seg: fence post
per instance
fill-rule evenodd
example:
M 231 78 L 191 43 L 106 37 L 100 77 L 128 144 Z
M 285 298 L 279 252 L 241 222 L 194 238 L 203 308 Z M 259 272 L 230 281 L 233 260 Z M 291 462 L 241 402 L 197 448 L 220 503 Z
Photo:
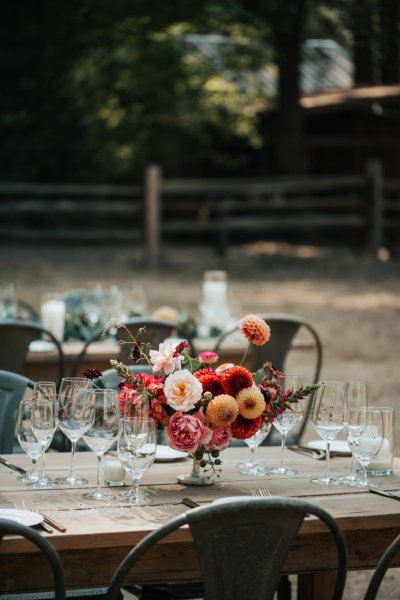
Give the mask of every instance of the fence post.
M 161 185 L 161 170 L 159 166 L 155 165 L 151 165 L 147 167 L 145 175 L 145 212 L 146 234 L 146 244 L 148 264 L 152 267 L 157 267 L 159 263 L 160 245 L 160 207 Z
M 374 257 L 377 257 L 379 250 L 383 245 L 384 237 L 384 208 L 383 185 L 383 167 L 380 161 L 375 160 L 367 162 L 365 174 L 367 190 L 368 210 L 368 239 L 367 241 L 370 251 Z

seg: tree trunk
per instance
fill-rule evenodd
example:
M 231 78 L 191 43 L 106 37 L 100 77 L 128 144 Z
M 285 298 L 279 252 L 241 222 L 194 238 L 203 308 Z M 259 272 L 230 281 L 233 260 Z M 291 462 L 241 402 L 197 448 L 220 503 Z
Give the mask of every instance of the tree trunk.
M 399 83 L 400 77 L 400 4 L 399 0 L 379 0 L 380 27 L 379 47 L 380 55 L 380 71 L 382 83 L 387 84 Z
M 376 14 L 376 0 L 352 0 L 350 8 L 350 13 L 351 27 L 353 34 L 353 59 L 355 72 L 354 75 L 355 86 L 361 86 L 372 85 L 378 83 L 376 53 L 376 38 L 377 34 L 376 27 L 377 23 L 375 18 Z

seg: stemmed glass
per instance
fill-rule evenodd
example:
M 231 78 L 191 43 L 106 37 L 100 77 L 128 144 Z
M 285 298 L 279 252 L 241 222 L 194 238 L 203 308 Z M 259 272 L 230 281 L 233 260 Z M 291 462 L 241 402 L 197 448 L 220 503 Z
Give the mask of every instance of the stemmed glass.
M 41 445 L 41 473 L 39 479 L 34 483 L 34 487 L 47 488 L 54 488 L 58 486 L 45 475 L 45 452 L 49 446 L 53 438 L 57 427 L 56 416 L 55 398 L 39 394 L 34 397 L 32 409 L 32 431 L 37 440 Z
M 42 452 L 42 446 L 35 436 L 32 429 L 32 417 L 33 401 L 32 399 L 28 400 L 23 399 L 19 404 L 17 422 L 17 436 L 20 446 L 28 455 L 31 459 L 32 463 L 32 471 L 17 478 L 27 484 L 35 484 L 39 479 L 39 473 L 36 466 Z
M 249 459 L 247 462 L 238 464 L 239 471 L 244 474 L 248 475 L 263 476 L 270 470 L 256 461 L 255 454 L 256 449 L 266 437 L 270 431 L 272 424 L 269 422 L 264 422 L 256 433 L 251 437 L 244 440 L 247 445 L 250 449 L 251 454 Z
M 91 384 L 90 380 L 85 378 L 74 377 L 70 378 L 63 378 L 61 382 L 59 393 L 58 420 L 58 424 L 61 430 L 71 442 L 71 451 L 70 472 L 65 478 L 57 479 L 57 483 L 63 483 L 75 486 L 79 486 L 89 483 L 86 479 L 78 477 L 73 471 L 73 465 L 76 448 L 77 443 L 85 431 L 85 426 L 82 425 L 82 414 L 86 400 L 86 393 Z M 89 427 L 89 423 L 86 423 L 86 427 Z
M 368 407 L 367 383 L 363 381 L 350 380 L 345 385 L 345 428 L 348 429 L 349 416 L 350 412 L 353 408 Z M 363 487 L 362 479 L 357 475 L 356 460 L 352 453 L 352 460 L 350 473 L 339 478 L 341 482 L 350 484 L 355 487 Z
M 297 473 L 295 469 L 287 467 L 284 463 L 284 455 L 286 444 L 286 439 L 287 435 L 303 417 L 303 402 L 301 398 L 295 403 L 293 403 L 274 419 L 273 423 L 274 427 L 278 430 L 281 435 L 281 456 L 280 465 L 270 471 L 276 474 L 291 476 Z M 301 386 L 301 378 L 297 375 L 284 375 L 279 383 L 281 390 L 281 395 L 289 396 Z
M 120 502 L 127 502 L 137 505 L 144 505 L 151 502 L 150 497 L 139 490 L 140 481 L 143 475 L 150 467 L 154 462 L 156 451 L 156 433 L 154 419 L 149 419 L 134 418 L 130 419 L 123 419 L 122 425 L 118 439 L 118 455 L 121 462 L 127 473 L 131 474 L 133 481 L 131 489 L 124 493 L 119 495 Z
M 319 479 L 312 479 L 312 482 L 324 485 L 340 485 L 341 482 L 330 475 L 330 446 L 332 441 L 343 431 L 345 418 L 344 389 L 343 383 L 332 381 L 319 383 L 319 387 L 315 392 L 311 419 L 314 427 L 319 435 L 326 443 L 326 465 L 325 472 Z
M 349 415 L 348 432 L 348 442 L 354 456 L 363 468 L 363 476 L 362 483 L 356 483 L 356 487 L 379 487 L 379 485 L 369 480 L 367 476 L 367 470 L 368 466 L 377 455 L 382 447 L 383 437 L 383 422 L 382 411 L 377 408 L 371 408 L 363 407 L 351 410 Z
M 120 416 L 118 408 L 118 391 L 110 389 L 87 389 L 87 401 L 83 409 L 81 420 L 81 429 L 84 440 L 91 450 L 95 452 L 98 460 L 97 487 L 95 491 L 84 495 L 82 497 L 94 500 L 106 501 L 111 500 L 113 496 L 103 491 L 100 482 L 102 462 L 103 455 L 114 443 L 117 439 L 120 423 Z

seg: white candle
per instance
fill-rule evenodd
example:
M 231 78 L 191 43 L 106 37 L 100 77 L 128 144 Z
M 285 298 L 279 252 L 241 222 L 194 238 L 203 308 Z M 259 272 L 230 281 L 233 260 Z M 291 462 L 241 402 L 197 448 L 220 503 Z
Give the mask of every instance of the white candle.
M 104 478 L 105 482 L 109 485 L 123 485 L 125 481 L 125 469 L 121 464 L 118 458 L 110 457 L 106 457 L 104 464 Z
M 65 320 L 65 304 L 62 300 L 52 299 L 43 304 L 41 307 L 41 320 L 44 328 L 50 331 L 59 341 L 63 341 Z
M 216 305 L 220 305 L 225 306 L 226 302 L 227 289 L 227 285 L 226 281 L 204 281 L 203 286 L 203 300 L 204 304 Z

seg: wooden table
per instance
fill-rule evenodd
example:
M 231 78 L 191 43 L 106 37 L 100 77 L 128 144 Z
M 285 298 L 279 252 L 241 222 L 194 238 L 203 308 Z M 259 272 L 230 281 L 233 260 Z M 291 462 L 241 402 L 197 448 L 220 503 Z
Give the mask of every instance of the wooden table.
M 328 488 L 311 483 L 310 478 L 323 472 L 325 463 L 287 451 L 287 461 L 298 469 L 298 474 L 291 478 L 274 475 L 253 479 L 238 472 L 236 464 L 250 453 L 247 448 L 229 448 L 222 453 L 223 471 L 221 478 L 215 485 L 203 488 L 187 488 L 176 483 L 176 475 L 190 472 L 190 459 L 168 463 L 155 463 L 141 481 L 153 499 L 152 506 L 136 507 L 120 504 L 117 500 L 105 503 L 84 500 L 80 489 L 31 490 L 17 480 L 15 472 L 0 465 L 0 504 L 2 508 L 11 507 L 23 496 L 29 496 L 40 510 L 49 514 L 67 527 L 67 533 L 46 534 L 59 552 L 64 565 L 68 588 L 106 586 L 122 558 L 143 536 L 169 519 L 187 509 L 182 503 L 182 497 L 188 496 L 202 503 L 226 496 L 251 494 L 251 490 L 266 486 L 273 495 L 304 497 L 327 510 L 338 520 L 347 538 L 350 569 L 373 569 L 385 548 L 400 531 L 400 505 L 398 501 L 346 486 Z M 326 585 L 335 569 L 335 556 L 328 532 L 317 519 L 311 518 L 304 522 L 286 563 L 285 572 L 299 574 L 298 599 L 325 600 L 331 587 Z M 182 528 L 160 544 L 138 565 L 132 582 L 181 581 L 196 581 L 201 576 L 189 528 Z M 35 548 L 21 538 L 8 537 L 0 542 L 0 579 L 3 592 L 35 591 L 51 587 L 51 577 L 40 565 L 41 558 Z M 76 454 L 77 471 L 89 479 L 89 487 L 93 487 L 96 475 L 96 458 L 91 451 Z M 49 453 L 45 460 L 51 476 L 64 476 L 68 469 L 70 454 Z M 395 475 L 378 479 L 385 489 L 400 489 L 400 459 L 395 459 Z M 257 450 L 258 458 L 270 465 L 278 463 L 279 447 L 262 447 Z M 333 472 L 344 473 L 350 469 L 350 458 L 333 458 L 331 462 Z M 25 455 L 13 455 L 6 458 L 26 468 L 29 460 Z M 400 565 L 400 557 L 396 557 L 394 564 Z

